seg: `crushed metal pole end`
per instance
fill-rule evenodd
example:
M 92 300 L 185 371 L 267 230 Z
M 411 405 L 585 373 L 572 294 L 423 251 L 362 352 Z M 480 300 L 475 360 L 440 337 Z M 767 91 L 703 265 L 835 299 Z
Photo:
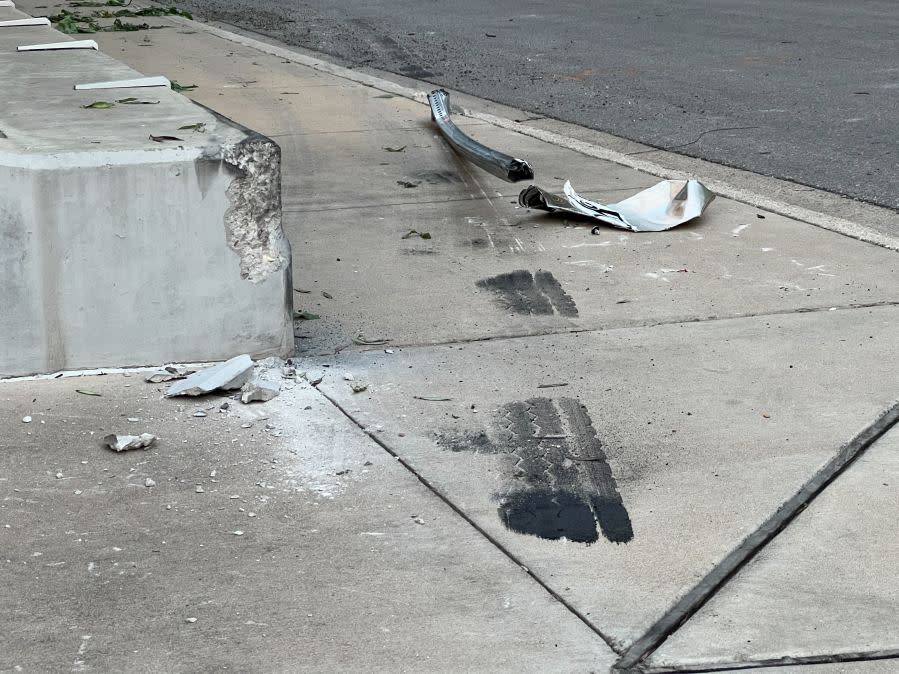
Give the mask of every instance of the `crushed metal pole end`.
M 449 110 L 449 92 L 438 88 L 427 95 L 432 119 L 453 149 L 468 160 L 491 174 L 509 182 L 515 182 L 534 179 L 534 172 L 528 162 L 494 150 L 474 140 L 461 131 L 451 120 Z

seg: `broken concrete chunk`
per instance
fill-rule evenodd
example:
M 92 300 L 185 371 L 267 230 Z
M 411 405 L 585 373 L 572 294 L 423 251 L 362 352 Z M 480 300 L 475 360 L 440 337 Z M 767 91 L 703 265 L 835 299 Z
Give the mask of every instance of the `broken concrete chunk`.
M 148 433 L 144 433 L 139 436 L 110 434 L 104 437 L 103 444 L 117 452 L 135 449 L 147 448 L 153 444 L 156 440 L 156 436 Z
M 233 390 L 241 388 L 248 381 L 253 369 L 253 362 L 249 355 L 243 354 L 222 363 L 194 373 L 186 378 L 171 385 L 165 395 L 169 397 L 182 395 L 195 396 L 206 394 L 216 390 Z
M 302 374 L 304 377 L 311 385 L 316 386 L 322 382 L 326 374 L 324 370 L 310 370 Z
M 241 403 L 260 402 L 266 402 L 274 398 L 280 393 L 281 385 L 280 379 L 276 379 L 268 374 L 268 370 L 258 370 L 243 386 L 241 390 Z
M 273 356 L 274 357 L 268 357 L 258 362 L 257 365 L 264 368 L 269 369 L 281 368 L 286 365 L 286 361 L 281 358 Z

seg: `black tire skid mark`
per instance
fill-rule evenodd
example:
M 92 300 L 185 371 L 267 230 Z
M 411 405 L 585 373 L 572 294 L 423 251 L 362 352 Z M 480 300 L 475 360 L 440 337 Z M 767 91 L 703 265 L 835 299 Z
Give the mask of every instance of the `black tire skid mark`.
M 511 466 L 511 477 L 506 491 L 499 499 L 498 514 L 505 527 L 513 531 L 550 540 L 566 539 L 570 541 L 589 544 L 598 541 L 600 532 L 610 542 L 627 543 L 633 539 L 632 524 L 620 495 L 598 435 L 584 406 L 575 398 L 552 399 L 539 397 L 506 404 L 499 410 L 492 435 L 495 441 L 485 432 L 437 433 L 438 444 L 452 451 L 471 451 L 475 453 L 508 455 Z
M 540 270 L 535 275 L 535 283 L 537 287 L 550 301 L 558 313 L 563 316 L 570 317 L 577 317 L 579 313 L 575 303 L 551 272 Z
M 571 458 L 577 466 L 581 475 L 580 484 L 585 496 L 589 498 L 596 519 L 605 538 L 615 543 L 627 543 L 633 539 L 633 530 L 629 515 L 624 505 L 605 453 L 599 438 L 585 407 L 578 400 L 571 398 L 560 398 L 558 404 L 568 422 L 570 430 L 569 448 L 571 452 Z
M 551 315 L 555 313 L 567 317 L 575 317 L 579 315 L 575 302 L 566 292 L 551 272 L 541 270 L 534 274 L 526 270 L 517 270 L 477 281 L 477 287 L 494 292 L 497 302 L 505 309 L 521 315 Z
M 504 308 L 518 314 L 529 315 L 553 315 L 553 308 L 549 299 L 539 292 L 534 283 L 533 275 L 528 270 L 518 270 L 478 281 L 477 287 L 490 290 L 496 294 L 497 299 Z

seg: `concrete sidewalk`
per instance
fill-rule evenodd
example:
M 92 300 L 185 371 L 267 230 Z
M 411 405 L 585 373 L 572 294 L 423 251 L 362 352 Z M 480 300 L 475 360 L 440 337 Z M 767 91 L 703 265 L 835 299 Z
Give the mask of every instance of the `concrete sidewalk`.
M 3 545 L 0 671 L 191 671 L 230 667 L 242 671 L 608 671 L 612 668 L 681 671 L 795 665 L 775 671 L 884 672 L 899 668 L 898 581 L 887 561 L 897 552 L 890 524 L 899 513 L 896 443 L 899 294 L 896 252 L 726 198 L 719 198 L 701 220 L 663 234 L 628 234 L 517 208 L 518 190 L 459 160 L 434 130 L 426 107 L 392 83 L 350 73 L 185 20 L 158 17 L 162 30 L 96 34 L 103 50 L 139 70 L 197 86 L 190 97 L 275 139 L 283 149 L 284 226 L 293 248 L 296 307 L 322 317 L 296 323 L 298 367 L 327 373 L 317 389 L 300 382 L 271 402 L 247 407 L 218 395 L 194 401 L 166 399 L 138 374 L 0 383 Z M 655 177 L 473 118 L 458 118 L 466 133 L 534 164 L 540 185 L 557 188 L 568 177 L 585 196 L 619 198 L 658 181 Z M 116 455 L 99 448 L 98 437 L 116 428 L 155 433 L 161 438 L 150 450 Z M 344 374 L 369 387 L 355 394 Z

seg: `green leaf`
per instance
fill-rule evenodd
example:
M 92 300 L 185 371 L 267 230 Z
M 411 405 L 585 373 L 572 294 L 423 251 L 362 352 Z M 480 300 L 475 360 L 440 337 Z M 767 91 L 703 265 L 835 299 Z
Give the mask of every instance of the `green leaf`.
M 404 146 L 396 147 L 391 147 L 387 146 L 383 147 L 384 151 L 395 153 L 404 152 L 407 146 L 405 144 Z
M 199 133 L 204 133 L 206 129 L 205 123 L 194 123 L 196 124 L 182 126 L 177 129 L 180 130 L 190 130 Z
M 115 102 L 122 104 L 127 104 L 131 105 L 144 104 L 148 105 L 151 104 L 157 104 L 160 102 L 158 101 L 140 100 L 134 97 L 128 97 L 130 98 L 120 99 Z
M 135 24 L 128 22 L 123 22 L 121 19 L 117 18 L 112 25 L 104 27 L 103 30 L 107 32 L 131 32 L 144 30 L 148 30 L 152 27 L 147 23 L 139 24 Z
M 391 341 L 390 338 L 376 338 L 370 339 L 366 338 L 364 334 L 361 333 L 354 337 L 353 338 L 353 342 L 358 345 L 368 346 L 379 345 L 383 345 L 387 344 Z
M 294 311 L 294 319 L 301 320 L 316 320 L 321 319 L 319 315 L 310 312 L 304 311 Z
M 95 391 L 89 390 L 80 389 L 76 389 L 76 393 L 91 396 L 101 397 L 103 395 L 100 393 Z
M 416 230 L 411 230 L 407 233 L 400 237 L 405 240 L 416 236 L 420 237 L 421 239 L 430 240 L 432 237 L 430 233 L 426 232 L 419 232 Z
M 180 93 L 182 92 L 194 90 L 198 88 L 198 85 L 180 85 L 177 81 L 173 80 L 171 82 L 171 88 L 176 92 Z
M 83 108 L 88 109 L 108 109 L 114 107 L 114 103 L 106 101 L 97 101 L 87 105 L 82 106 Z

